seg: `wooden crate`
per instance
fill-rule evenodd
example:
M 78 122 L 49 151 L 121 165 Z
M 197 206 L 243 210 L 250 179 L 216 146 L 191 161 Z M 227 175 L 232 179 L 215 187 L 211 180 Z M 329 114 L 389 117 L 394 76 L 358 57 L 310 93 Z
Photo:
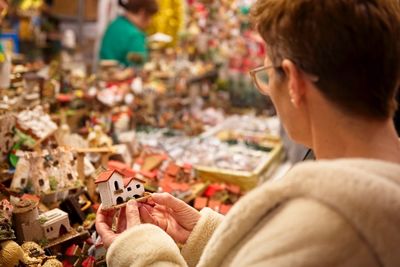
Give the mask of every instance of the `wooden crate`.
M 81 0 L 68 0 L 70 1 L 62 0 L 55 0 L 52 9 L 53 14 L 62 18 L 77 18 L 79 13 L 79 1 Z M 98 0 L 84 0 L 85 10 L 84 14 L 84 19 L 87 21 L 93 21 L 97 20 L 97 14 Z
M 216 168 L 203 166 L 194 166 L 198 177 L 204 181 L 217 182 L 221 182 L 233 184 L 240 186 L 242 190 L 247 191 L 252 189 L 258 185 L 261 177 L 267 173 L 273 171 L 280 163 L 282 159 L 283 151 L 283 146 L 281 143 L 277 143 L 267 157 L 263 159 L 259 166 L 254 170 L 250 172 L 242 171 L 236 171 Z

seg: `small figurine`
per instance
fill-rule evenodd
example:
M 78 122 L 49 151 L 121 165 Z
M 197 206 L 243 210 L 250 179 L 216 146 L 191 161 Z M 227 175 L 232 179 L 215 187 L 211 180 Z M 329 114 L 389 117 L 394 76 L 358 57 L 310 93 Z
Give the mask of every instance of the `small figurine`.
M 114 144 L 113 143 L 111 139 L 108 135 L 104 133 L 102 127 L 99 125 L 95 125 L 93 129 L 94 130 L 90 132 L 88 138 L 89 147 L 93 148 L 104 147 L 110 147 Z
M 100 173 L 95 182 L 98 188 L 100 195 L 103 209 L 108 209 L 125 203 L 131 199 L 140 199 L 145 195 L 144 182 L 140 175 L 138 174 L 129 177 L 123 174 L 122 171 L 116 170 L 110 170 Z
M 16 125 L 16 118 L 13 113 L 10 113 L 0 116 L 0 159 L 1 161 L 5 161 L 9 152 L 10 152 L 15 142 L 14 139 L 14 134 L 13 132 Z
M 62 263 L 57 260 L 55 256 L 49 256 L 45 255 L 45 252 L 42 247 L 34 242 L 25 242 L 21 247 L 23 251 L 24 255 L 24 263 L 28 266 L 54 267 L 63 267 Z
M 14 206 L 13 217 L 18 242 L 29 241 L 39 241 L 55 239 L 73 230 L 70 224 L 68 215 L 69 214 L 59 209 L 54 209 L 39 215 L 38 206 L 37 202 L 22 200 Z

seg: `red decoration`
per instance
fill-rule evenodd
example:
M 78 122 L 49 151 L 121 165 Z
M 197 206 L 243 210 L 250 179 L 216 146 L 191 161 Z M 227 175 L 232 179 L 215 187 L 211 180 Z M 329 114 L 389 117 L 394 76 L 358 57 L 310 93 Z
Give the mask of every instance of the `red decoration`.
M 95 265 L 95 258 L 91 256 L 89 256 L 89 257 L 85 259 L 82 263 L 82 266 L 85 267 L 94 267 Z
M 221 185 L 217 184 L 213 184 L 209 186 L 208 186 L 205 192 L 204 191 L 204 196 L 208 197 L 209 198 L 213 196 L 218 192 L 223 190 L 224 189 Z

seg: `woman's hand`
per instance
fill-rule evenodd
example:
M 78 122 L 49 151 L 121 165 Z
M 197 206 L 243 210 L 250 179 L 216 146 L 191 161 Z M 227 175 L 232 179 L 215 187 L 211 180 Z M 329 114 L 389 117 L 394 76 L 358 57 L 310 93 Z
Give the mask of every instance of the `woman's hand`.
M 122 208 L 119 210 L 111 209 L 113 210 L 103 210 L 101 206 L 98 210 L 96 217 L 96 228 L 97 232 L 101 237 L 104 245 L 107 249 L 111 244 L 121 233 L 130 228 L 136 225 L 140 225 L 140 219 L 138 207 L 136 200 L 132 200 L 127 203 L 127 206 Z M 115 229 L 113 229 L 113 225 L 115 225 Z
M 153 194 L 149 200 L 144 204 L 140 203 L 139 207 L 140 215 L 143 223 L 151 223 L 160 227 L 174 239 L 176 243 L 185 244 L 194 227 L 200 218 L 200 213 L 189 205 L 167 193 L 163 193 L 159 194 Z

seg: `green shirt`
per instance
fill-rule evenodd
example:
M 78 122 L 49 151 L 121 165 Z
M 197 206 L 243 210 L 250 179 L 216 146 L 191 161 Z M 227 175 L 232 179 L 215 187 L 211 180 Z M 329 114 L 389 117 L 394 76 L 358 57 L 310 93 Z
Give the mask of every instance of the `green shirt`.
M 4 50 L 2 45 L 0 42 L 0 63 L 1 63 L 5 62 L 6 58 Z
M 141 66 L 147 60 L 148 56 L 147 42 L 145 33 L 123 16 L 118 16 L 108 27 L 103 38 L 100 50 L 100 60 L 117 60 L 121 64 L 125 66 Z

